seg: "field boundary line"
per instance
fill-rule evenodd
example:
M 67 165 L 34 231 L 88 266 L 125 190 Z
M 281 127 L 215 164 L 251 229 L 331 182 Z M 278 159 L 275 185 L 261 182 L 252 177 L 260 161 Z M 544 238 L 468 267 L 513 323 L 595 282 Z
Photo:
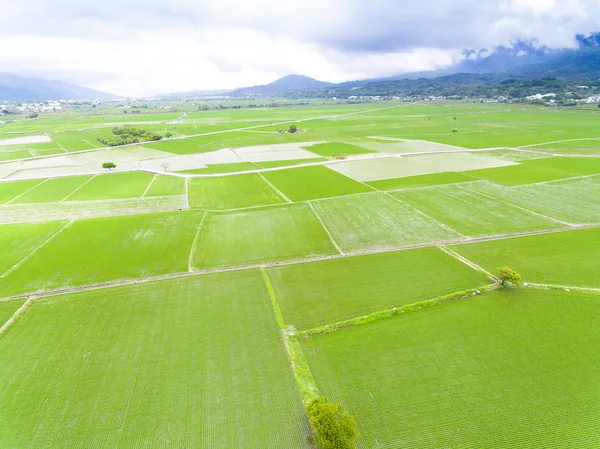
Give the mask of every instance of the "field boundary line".
M 425 300 L 419 301 L 401 306 L 377 311 L 361 316 L 337 322 L 319 326 L 299 332 L 291 337 L 299 341 L 303 339 L 305 340 L 313 336 L 327 334 L 349 328 L 363 325 L 378 321 L 389 319 L 406 313 L 418 311 L 456 300 L 458 300 L 480 295 L 500 288 L 500 283 L 494 283 L 462 291 L 452 293 Z
M 58 202 L 62 202 L 61 203 L 65 201 L 69 198 L 79 190 L 91 181 L 97 176 L 99 175 L 95 174 L 94 174 L 86 181 L 76 188 L 64 198 Z
M 444 242 L 426 243 L 379 249 L 370 249 L 347 253 L 343 255 L 337 254 L 285 260 L 267 263 L 210 268 L 206 269 L 198 269 L 192 272 L 184 271 L 174 273 L 160 274 L 139 278 L 123 279 L 100 283 L 64 288 L 42 292 L 27 292 L 0 298 L 0 302 L 30 297 L 33 293 L 40 298 L 94 290 L 124 286 L 142 283 L 181 278 L 191 276 L 199 276 L 208 274 L 257 269 L 261 267 L 277 267 L 339 259 L 349 257 L 359 257 L 364 255 L 408 251 L 422 248 L 439 247 L 439 245 L 452 246 L 530 236 L 574 231 L 580 229 L 600 227 L 600 224 L 591 224 L 572 229 L 563 228 L 548 230 L 544 230 L 521 233 L 471 238 Z
M 193 272 L 195 267 L 193 267 L 192 263 L 196 253 L 196 248 L 199 238 L 199 237 L 205 218 L 208 214 L 208 212 L 204 211 L 201 219 L 193 239 L 188 260 L 188 272 Z
M 562 140 L 552 141 L 541 143 L 525 145 L 517 147 L 515 147 L 521 149 L 534 147 L 539 146 L 549 145 L 557 143 L 572 142 L 577 141 L 596 140 L 600 140 L 600 137 L 595 137 L 591 138 L 579 138 Z
M 339 253 L 341 255 L 345 255 L 345 253 L 339 246 L 328 229 L 320 216 L 310 201 L 307 201 L 308 204 L 311 210 L 317 219 L 328 236 L 331 242 Z
M 276 295 L 272 284 L 267 272 L 265 268 L 261 266 L 260 269 L 265 285 L 267 289 L 276 318 L 278 324 L 281 329 L 285 329 L 286 325 L 282 314 L 279 306 L 277 302 Z
M 600 288 L 592 287 L 567 286 L 561 285 L 553 284 L 531 283 L 527 282 L 522 285 L 527 288 L 549 290 L 560 290 L 580 292 L 586 292 L 600 294 Z
M 144 198 L 147 193 L 152 185 L 154 183 L 158 176 L 158 174 L 154 174 L 153 178 L 152 179 L 149 183 L 145 190 L 144 191 L 140 198 Z
M 32 187 L 28 189 L 20 194 L 16 196 L 4 204 L 4 205 L 8 205 L 12 203 L 14 201 L 21 197 L 27 193 L 33 190 L 39 186 L 50 180 L 50 178 L 47 178 L 36 184 Z
M 7 270 L 1 275 L 0 274 L 0 279 L 4 279 L 11 273 L 17 269 L 34 255 L 41 249 L 52 241 L 56 237 L 64 231 L 73 225 L 76 220 L 71 220 L 66 223 L 59 229 L 51 235 L 39 245 L 29 253 L 21 259 L 14 265 Z
M 31 296 L 21 306 L 0 328 L 0 338 L 13 326 L 16 321 L 20 318 L 32 307 L 35 297 Z
M 283 192 L 278 189 L 260 172 L 256 172 L 262 180 L 272 189 L 283 199 L 288 203 L 292 203 L 292 200 L 286 196 Z
M 577 225 L 559 220 L 531 210 L 514 204 L 504 200 L 496 198 L 492 196 L 464 186 L 457 185 L 458 188 L 467 190 L 469 191 L 499 202 L 506 204 L 510 206 L 538 216 L 549 220 L 562 225 L 567 226 L 571 228 L 577 228 Z
M 382 193 L 388 196 L 401 204 L 405 206 L 413 209 L 423 216 L 434 222 L 446 230 L 458 235 L 464 239 L 467 239 L 468 237 L 454 229 L 434 218 L 423 212 L 419 209 L 412 205 L 396 197 L 387 191 L 382 191 Z
M 189 196 L 189 182 L 190 178 L 185 178 L 185 198 L 187 209 L 190 209 Z
M 445 253 L 471 268 L 484 274 L 493 280 L 497 282 L 497 278 L 494 275 L 475 263 L 466 258 L 455 251 L 449 248 L 444 245 L 438 245 L 438 248 Z

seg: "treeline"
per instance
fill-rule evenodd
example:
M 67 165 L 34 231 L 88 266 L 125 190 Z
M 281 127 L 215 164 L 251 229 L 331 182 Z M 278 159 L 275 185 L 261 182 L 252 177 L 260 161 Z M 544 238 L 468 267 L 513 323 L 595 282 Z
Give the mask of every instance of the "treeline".
M 96 139 L 101 143 L 108 146 L 117 146 L 150 141 L 158 141 L 164 137 L 159 134 L 150 132 L 142 128 L 138 128 L 127 125 L 120 127 L 116 127 L 112 129 L 113 135 L 107 136 L 100 136 Z

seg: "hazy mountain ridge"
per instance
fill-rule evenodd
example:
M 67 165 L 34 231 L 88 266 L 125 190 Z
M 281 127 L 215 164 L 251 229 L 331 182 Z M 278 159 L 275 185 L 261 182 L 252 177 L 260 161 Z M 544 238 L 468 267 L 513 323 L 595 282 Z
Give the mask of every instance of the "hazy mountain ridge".
M 6 73 L 0 73 L 0 101 L 39 101 L 62 100 L 87 100 L 96 99 L 107 100 L 120 98 L 112 94 L 73 84 L 60 81 L 37 78 L 31 78 L 23 77 Z

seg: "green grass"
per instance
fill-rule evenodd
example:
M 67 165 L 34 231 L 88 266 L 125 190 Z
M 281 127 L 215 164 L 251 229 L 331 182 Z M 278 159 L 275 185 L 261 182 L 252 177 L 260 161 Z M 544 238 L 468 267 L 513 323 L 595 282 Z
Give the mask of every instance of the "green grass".
M 328 143 L 323 143 L 304 147 L 306 150 L 324 157 L 336 157 L 348 155 L 356 155 L 361 154 L 374 153 L 374 151 L 352 144 L 341 142 L 330 142 Z
M 178 173 L 187 174 L 213 174 L 230 173 L 246 171 L 257 170 L 261 168 L 258 165 L 251 162 L 238 162 L 236 163 L 208 164 L 205 168 L 178 171 Z
M 140 172 L 125 172 L 121 173 L 115 173 L 98 175 L 67 199 L 70 201 L 78 201 L 97 200 L 141 197 L 149 184 L 153 178 L 152 174 Z
M 336 242 L 345 252 L 378 249 L 395 248 L 411 245 L 453 240 L 460 238 L 459 234 L 444 228 L 430 219 L 417 212 L 414 208 L 406 205 L 383 193 L 374 193 L 317 201 L 312 204 Z
M 539 448 L 546 447 L 595 448 L 600 445 L 596 418 L 600 412 L 600 402 L 597 396 L 597 374 L 600 369 L 600 334 L 596 331 L 600 317 L 600 296 L 560 292 L 510 289 L 498 291 L 330 334 L 309 338 L 302 346 L 320 392 L 331 401 L 341 401 L 347 410 L 355 416 L 359 425 L 358 448 L 389 447 L 424 449 L 431 448 Z
M 207 216 L 200 231 L 194 259 L 191 264 L 199 269 L 206 268 L 239 266 L 312 257 L 323 255 L 337 254 L 335 248 L 310 208 L 304 204 L 293 204 L 246 211 L 219 213 L 213 213 Z
M 454 246 L 453 249 L 468 259 L 495 273 L 499 267 L 508 265 L 519 273 L 525 282 L 596 287 L 600 287 L 600 279 L 597 275 L 600 271 L 600 259 L 598 255 L 600 251 L 600 228 L 585 229 L 522 237 Z
M 172 176 L 168 176 L 158 175 L 152 182 L 152 183 L 144 196 L 147 197 L 175 195 L 185 195 L 185 179 Z
M 277 193 L 257 174 L 246 174 L 242 175 L 238 175 L 208 178 L 189 179 L 189 199 L 191 207 L 214 209 L 220 210 L 283 203 L 284 199 Z
M 0 327 L 2 327 L 25 302 L 25 300 L 13 300 L 9 301 L 0 301 Z
M 54 221 L 50 222 L 18 224 L 0 225 L 0 246 L 2 250 L 0 253 L 0 276 L 2 276 L 8 270 L 33 251 L 54 233 L 67 223 L 65 221 Z M 0 277 L 0 284 L 4 281 Z
M 323 166 L 310 166 L 269 172 L 265 172 L 264 176 L 289 198 L 293 201 L 299 201 L 353 194 L 367 192 L 373 189 L 355 181 L 328 168 Z
M 320 162 L 325 162 L 329 160 L 326 158 L 308 158 L 306 159 L 282 160 L 270 161 L 266 161 L 256 162 L 255 164 L 261 168 L 267 169 L 270 168 L 275 168 L 306 164 Z
M 470 268 L 435 247 L 412 250 L 393 252 L 298 264 L 271 268 L 267 270 L 286 324 L 293 325 L 298 329 L 306 329 L 337 322 L 366 314 L 480 286 L 490 281 L 483 274 Z
M 76 221 L 72 226 L 66 229 L 3 280 L 0 286 L 0 295 L 5 296 L 81 286 L 125 279 L 130 279 L 177 272 L 186 272 L 188 268 L 188 260 L 196 230 L 203 212 L 180 212 L 174 213 L 154 214 L 99 218 Z
M 0 339 L 0 383 L 3 387 L 0 397 L 1 447 L 100 447 L 309 448 L 307 423 L 260 271 L 251 271 L 215 274 L 65 295 L 37 301 L 24 317 Z
M 402 191 L 393 193 L 394 196 L 410 204 L 431 217 L 443 223 L 464 235 L 474 237 L 517 233 L 558 228 L 563 226 L 555 222 L 511 206 L 503 204 L 482 195 L 454 185 L 443 186 Z
M 57 178 L 47 180 L 28 192 L 21 196 L 12 203 L 14 204 L 24 204 L 50 202 L 57 202 L 62 200 L 72 192 L 91 178 L 91 176 L 75 176 L 71 177 Z
M 372 187 L 381 190 L 393 190 L 431 186 L 449 184 L 468 182 L 473 181 L 473 177 L 468 176 L 468 174 L 455 172 L 445 172 L 441 173 L 437 173 L 399 178 L 387 179 L 376 181 L 372 181 L 365 183 Z
M 550 158 L 537 159 L 533 161 L 530 161 L 530 163 L 540 167 L 564 171 L 578 175 L 588 175 L 600 173 L 600 158 L 572 157 L 554 157 Z
M 4 204 L 10 201 L 44 181 L 37 178 L 37 180 L 29 180 L 6 182 L 0 182 L 0 204 Z

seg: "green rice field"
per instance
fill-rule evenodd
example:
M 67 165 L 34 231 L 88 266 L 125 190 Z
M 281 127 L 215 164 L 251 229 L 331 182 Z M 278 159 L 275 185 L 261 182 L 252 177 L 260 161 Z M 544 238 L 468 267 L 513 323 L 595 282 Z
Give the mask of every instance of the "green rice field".
M 318 395 L 340 405 L 355 418 L 359 435 L 350 449 L 464 448 L 489 449 L 598 449 L 600 346 L 600 139 L 597 107 L 542 107 L 524 103 L 490 104 L 472 100 L 363 102 L 359 96 L 355 101 L 337 100 L 250 100 L 154 101 L 126 115 L 118 103 L 78 104 L 31 119 L 15 115 L 0 126 L 0 448 L 318 448 L 306 409 Z M 106 149 L 98 140 L 124 124 L 160 134 L 162 140 Z M 501 282 L 498 269 L 507 265 L 521 276 L 521 283 Z M 117 165 L 110 172 L 101 166 L 106 161 Z M 286 132 L 295 122 L 301 133 Z

